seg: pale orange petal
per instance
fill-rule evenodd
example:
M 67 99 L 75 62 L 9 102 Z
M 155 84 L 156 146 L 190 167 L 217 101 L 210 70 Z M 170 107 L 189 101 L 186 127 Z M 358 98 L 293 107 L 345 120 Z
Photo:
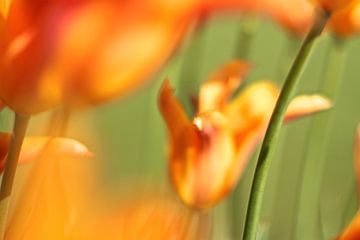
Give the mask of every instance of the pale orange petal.
M 242 133 L 247 131 L 252 125 L 257 124 L 264 121 L 269 119 L 271 115 L 274 106 L 278 95 L 278 89 L 270 82 L 266 81 L 262 81 L 251 85 L 248 87 L 241 93 L 225 108 L 224 112 L 227 117 L 229 121 L 230 126 L 236 134 Z
M 235 90 L 239 87 L 250 67 L 249 63 L 242 61 L 233 61 L 228 63 L 223 66 L 217 71 L 211 75 L 209 79 L 203 84 L 201 86 L 199 96 L 199 113 L 206 111 L 213 110 L 221 110 Z
M 360 3 L 358 2 L 341 10 L 334 13 L 330 20 L 330 22 L 331 30 L 336 34 L 342 37 L 347 37 L 351 36 L 360 32 Z
M 9 8 L 12 1 L 13 0 L 0 0 L 0 14 L 4 17 L 2 18 L 6 18 L 8 14 Z
M 322 111 L 329 109 L 332 105 L 331 101 L 327 98 L 320 95 L 302 95 L 294 98 L 290 103 L 286 113 L 285 120 L 286 121 L 297 119 L 297 118 L 313 114 Z

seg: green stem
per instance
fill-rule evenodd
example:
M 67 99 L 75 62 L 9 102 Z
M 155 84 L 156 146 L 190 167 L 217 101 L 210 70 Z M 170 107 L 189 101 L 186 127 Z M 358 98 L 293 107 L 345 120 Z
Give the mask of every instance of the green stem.
M 270 162 L 274 149 L 287 108 L 290 99 L 293 95 L 299 81 L 299 77 L 304 68 L 316 38 L 320 35 L 324 28 L 329 17 L 329 13 L 319 12 L 318 16 L 312 28 L 306 37 L 287 76 L 269 123 L 260 152 L 255 171 L 255 173 L 251 191 L 249 204 L 247 212 L 245 227 L 244 238 L 246 240 L 255 240 L 258 223 L 259 222 L 261 206 Z
M 211 240 L 212 236 L 212 224 L 211 213 L 207 212 L 197 212 L 194 214 L 196 214 L 198 218 L 196 234 L 195 239 L 207 240 Z
M 18 161 L 21 149 L 26 132 L 28 124 L 30 117 L 29 115 L 23 115 L 16 113 L 15 116 L 15 121 L 14 125 L 12 138 L 10 144 L 8 154 L 6 159 L 4 172 L 1 184 L 0 195 L 0 239 L 3 239 L 5 231 L 8 211 L 15 175 Z

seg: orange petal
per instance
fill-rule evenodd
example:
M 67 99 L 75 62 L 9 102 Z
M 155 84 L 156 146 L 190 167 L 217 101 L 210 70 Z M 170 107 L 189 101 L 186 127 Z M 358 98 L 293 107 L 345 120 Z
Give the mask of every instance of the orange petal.
M 354 218 L 348 227 L 347 227 L 342 235 L 335 240 L 356 240 L 360 239 L 360 214 L 358 211 L 356 215 Z
M 293 99 L 290 103 L 286 113 L 285 120 L 286 121 L 293 120 L 303 116 L 306 116 L 312 114 L 329 109 L 332 105 L 331 101 L 329 99 L 319 95 L 301 95 L 303 96 L 298 96 Z
M 233 61 L 228 63 L 223 66 L 217 71 L 211 75 L 207 81 L 201 85 L 199 96 L 199 113 L 211 110 L 221 110 L 225 105 L 228 100 L 233 93 L 239 86 L 244 79 L 246 74 L 250 68 L 250 64 L 246 62 L 242 61 Z
M 192 124 L 188 118 L 183 108 L 180 104 L 177 98 L 173 95 L 173 91 L 171 88 L 169 80 L 165 80 L 160 90 L 159 97 L 159 107 L 165 121 L 170 132 L 172 140 L 175 140 L 181 135 L 185 128 L 187 128 Z
M 250 128 L 255 124 L 256 125 L 264 121 L 267 121 L 270 117 L 278 95 L 278 89 L 271 83 L 267 81 L 262 81 L 251 85 L 242 92 L 224 109 L 224 112 L 227 117 L 229 121 L 230 126 L 236 134 L 240 134 Z
M 345 8 L 334 13 L 330 20 L 330 25 L 333 32 L 338 35 L 342 37 L 346 37 L 351 36 L 360 32 L 360 2 L 352 4 L 352 5 Z
M 1 0 L 0 5 L 0 13 L 3 17 L 3 18 L 7 19 L 6 18 L 8 14 L 9 8 L 12 1 L 13 0 Z
M 79 186 L 82 182 L 83 175 L 74 175 L 59 161 L 61 156 L 72 157 L 78 156 L 82 157 L 88 155 L 89 152 L 83 144 L 71 139 L 58 138 L 50 139 L 43 137 L 36 137 L 25 140 L 20 159 L 27 161 L 37 157 L 37 160 L 31 170 L 14 207 L 6 233 L 6 239 L 45 239 L 49 238 L 54 239 L 67 239 L 66 236 L 71 229 L 78 216 L 81 208 L 79 206 L 84 205 L 77 196 L 68 193 L 75 193 L 73 189 L 84 192 L 84 187 L 80 188 Z
M 325 11 L 332 12 L 338 11 L 343 9 L 355 2 L 359 1 L 357 0 L 308 0 L 311 2 L 319 6 L 325 10 Z

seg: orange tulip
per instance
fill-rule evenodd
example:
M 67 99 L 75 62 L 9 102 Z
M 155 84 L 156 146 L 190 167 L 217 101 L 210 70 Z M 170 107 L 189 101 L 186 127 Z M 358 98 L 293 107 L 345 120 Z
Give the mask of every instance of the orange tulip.
M 305 0 L 235 0 L 205 0 L 204 8 L 208 11 L 222 11 L 220 10 L 247 12 L 258 14 L 262 14 L 271 18 L 291 32 L 300 35 L 305 34 L 313 21 L 314 16 L 313 11 L 313 7 Z
M 181 199 L 188 205 L 195 208 L 209 208 L 227 196 L 237 183 L 255 147 L 263 137 L 279 92 L 277 88 L 269 82 L 263 81 L 247 87 L 241 94 L 231 101 L 229 99 L 242 80 L 249 67 L 245 62 L 232 62 L 223 67 L 201 86 L 199 96 L 198 111 L 191 122 L 171 90 L 169 82 L 165 81 L 160 91 L 159 105 L 170 134 L 169 168 L 172 182 Z M 289 120 L 330 108 L 330 101 L 323 97 L 315 95 L 313 96 L 301 96 L 294 99 L 288 109 L 286 119 Z
M 343 234 L 337 239 L 339 240 L 355 240 L 360 239 L 360 213 L 359 210 L 349 225 L 345 230 Z M 357 178 L 357 184 L 359 194 L 360 192 L 360 125 L 359 123 L 356 134 L 355 149 L 354 155 L 355 163 L 355 167 Z
M 178 45 L 192 21 L 195 6 L 192 0 L 170 2 L 166 0 L 122 1 L 102 0 L 80 1 L 67 0 L 63 1 L 53 0 L 46 1 L 14 0 L 11 4 L 9 10 L 3 5 L 0 20 L 0 72 L 1 78 L 0 99 L 7 105 L 16 111 L 22 113 L 35 113 L 43 111 L 61 103 L 73 106 L 84 106 L 96 104 L 124 94 L 143 84 L 144 80 L 160 68 Z
M 335 12 L 340 10 L 354 3 L 354 2 L 358 2 L 360 0 L 311 0 L 309 1 L 319 6 L 323 9 L 328 12 Z
M 358 1 L 334 13 L 332 17 L 331 16 L 330 24 L 332 31 L 337 35 L 341 37 L 346 37 L 351 36 L 360 32 L 360 1 Z
M 51 139 L 43 137 L 31 137 L 25 139 L 23 147 L 20 156 L 20 162 L 26 162 L 32 160 L 37 160 L 22 188 L 14 209 L 11 209 L 9 223 L 6 229 L 6 234 L 5 239 L 13 240 L 20 239 L 65 239 L 73 224 L 77 219 L 84 201 L 79 202 L 77 191 L 85 192 L 83 189 L 77 187 L 82 178 L 78 170 L 76 175 L 72 174 L 69 168 L 65 168 L 58 160 L 62 157 L 72 158 L 77 157 L 86 157 L 92 155 L 87 148 L 82 144 L 72 139 L 58 138 Z

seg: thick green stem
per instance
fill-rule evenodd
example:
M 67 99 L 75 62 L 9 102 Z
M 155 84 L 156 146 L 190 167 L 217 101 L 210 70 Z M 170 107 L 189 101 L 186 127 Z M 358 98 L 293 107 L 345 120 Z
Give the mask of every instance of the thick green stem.
M 269 123 L 260 152 L 255 171 L 250 197 L 246 220 L 244 235 L 244 240 L 255 240 L 257 228 L 260 216 L 260 213 L 265 186 L 270 162 L 274 149 L 287 108 L 290 99 L 293 95 L 299 81 L 299 77 L 303 70 L 311 51 L 316 38 L 320 35 L 324 28 L 329 17 L 329 13 L 319 12 L 318 16 L 312 28 L 306 37 L 287 76 Z
M 15 122 L 13 130 L 13 134 L 9 148 L 8 154 L 6 159 L 4 172 L 1 184 L 0 195 L 0 239 L 3 239 L 5 231 L 7 219 L 8 210 L 15 176 L 17 165 L 21 149 L 30 117 L 29 115 L 15 114 Z

